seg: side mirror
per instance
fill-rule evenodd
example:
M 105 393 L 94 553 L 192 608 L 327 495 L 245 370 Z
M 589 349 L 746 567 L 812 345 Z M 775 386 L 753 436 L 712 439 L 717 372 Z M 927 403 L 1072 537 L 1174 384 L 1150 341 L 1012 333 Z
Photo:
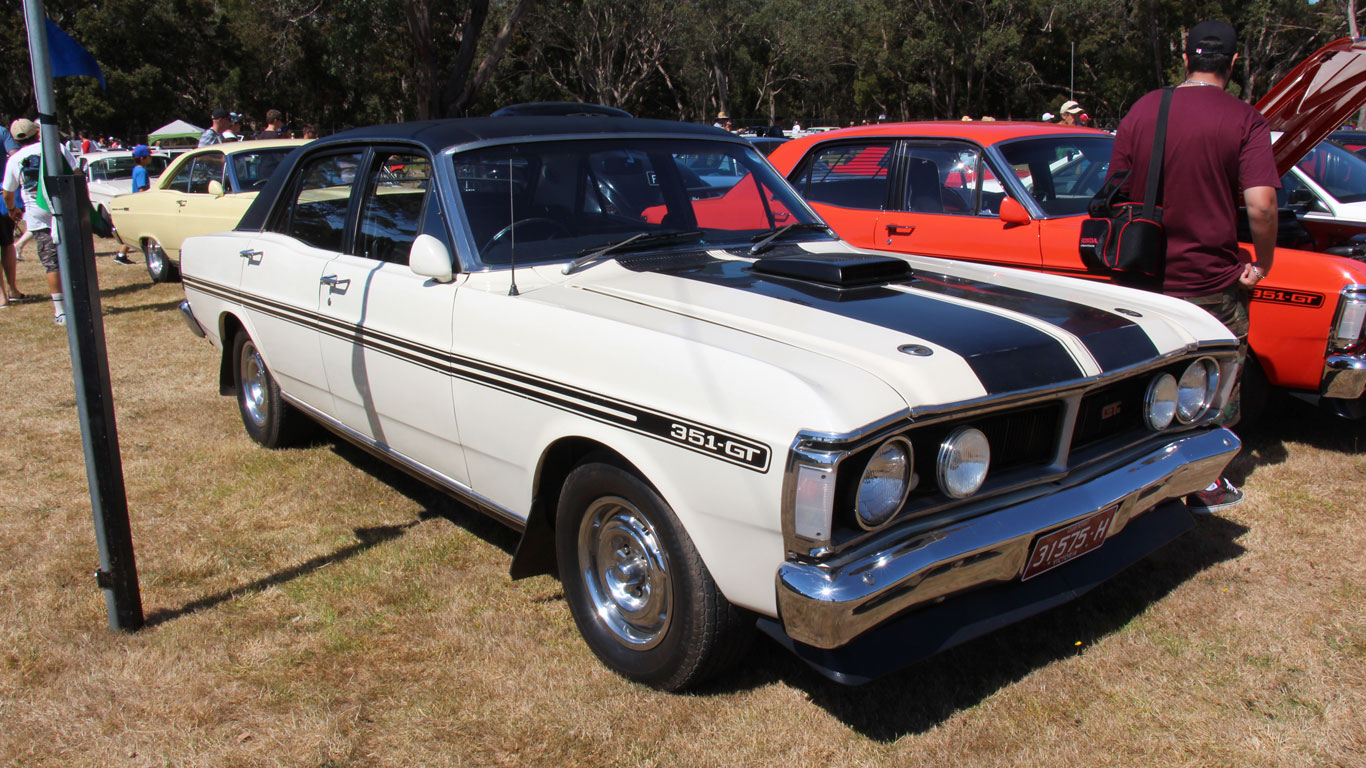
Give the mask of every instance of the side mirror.
M 221 181 L 217 180 L 210 180 L 207 186 L 207 192 L 216 197 L 220 197 L 224 195 L 225 191 Z
M 420 234 L 413 242 L 409 256 L 409 265 L 412 272 L 420 276 L 430 278 L 440 283 L 451 282 L 454 278 L 453 263 L 451 255 L 446 246 L 435 237 L 427 234 Z
M 1007 196 L 1002 199 L 999 211 L 999 219 L 1006 224 L 1012 226 L 1024 225 L 1031 222 L 1031 217 L 1023 206 L 1013 198 Z

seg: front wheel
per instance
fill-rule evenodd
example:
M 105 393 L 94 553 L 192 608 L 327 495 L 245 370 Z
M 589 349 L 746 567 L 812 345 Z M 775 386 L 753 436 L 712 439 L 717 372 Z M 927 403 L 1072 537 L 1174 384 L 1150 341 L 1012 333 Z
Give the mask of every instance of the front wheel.
M 169 258 L 157 240 L 150 238 L 143 243 L 143 250 L 146 266 L 150 279 L 155 283 L 165 283 L 175 281 L 179 275 L 178 267 Z
M 245 430 L 254 441 L 268 448 L 285 447 L 303 442 L 307 435 L 309 424 L 306 416 L 283 400 L 278 386 L 267 368 L 256 344 L 245 331 L 239 330 L 234 338 L 233 351 L 233 367 L 237 401 Z
M 744 654 L 754 627 L 752 616 L 730 604 L 718 589 L 685 530 L 663 499 L 638 476 L 613 464 L 596 462 L 579 465 L 566 480 L 556 514 L 556 546 L 561 580 L 572 615 L 585 642 L 604 664 L 623 676 L 667 691 L 694 687 L 731 666 Z

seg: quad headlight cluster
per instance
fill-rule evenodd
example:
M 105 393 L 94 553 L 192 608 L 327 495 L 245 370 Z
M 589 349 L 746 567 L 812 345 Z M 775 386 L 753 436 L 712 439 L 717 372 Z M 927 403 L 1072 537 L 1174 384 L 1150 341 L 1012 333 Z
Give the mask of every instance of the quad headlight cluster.
M 909 493 L 917 486 L 919 479 L 915 472 L 915 453 L 910 441 L 902 435 L 885 440 L 874 452 L 859 480 L 855 497 L 855 513 L 859 525 L 866 530 L 876 530 L 887 524 L 904 504 Z M 990 444 L 985 434 L 977 428 L 962 425 L 950 433 L 939 443 L 935 471 L 940 490 L 949 497 L 959 499 L 971 496 L 981 488 L 987 477 L 991 456 Z
M 1206 415 L 1216 398 L 1219 382 L 1219 367 L 1216 361 L 1210 358 L 1202 358 L 1190 363 L 1178 379 L 1169 372 L 1162 372 L 1149 383 L 1145 399 L 1144 417 L 1149 428 L 1158 431 L 1168 428 L 1172 423 L 1189 424 Z

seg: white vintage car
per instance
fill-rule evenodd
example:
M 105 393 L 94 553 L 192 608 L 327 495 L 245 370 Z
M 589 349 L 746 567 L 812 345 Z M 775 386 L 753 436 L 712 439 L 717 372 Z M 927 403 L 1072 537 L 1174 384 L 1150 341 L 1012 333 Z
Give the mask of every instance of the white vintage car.
M 81 155 L 79 162 L 86 177 L 88 194 L 92 205 L 98 214 L 107 221 L 111 220 L 110 203 L 114 197 L 132 192 L 132 174 L 135 163 L 131 150 L 117 150 Z M 155 180 L 168 166 L 171 158 L 167 153 L 157 150 L 152 152 L 147 168 L 149 180 Z
M 235 394 L 247 432 L 265 447 L 284 445 L 315 421 L 523 532 L 512 566 L 514 576 L 558 571 L 572 615 L 592 652 L 627 678 L 670 690 L 693 686 L 737 660 L 756 625 L 833 679 L 857 683 L 1074 597 L 1187 530 L 1194 520 L 1180 499 L 1212 482 L 1240 448 L 1235 435 L 1210 423 L 1231 387 L 1236 341 L 1206 313 L 1179 300 L 1110 286 L 969 264 L 857 250 L 839 241 L 746 141 L 712 128 L 670 122 L 583 116 L 478 118 L 362 128 L 317 141 L 286 159 L 234 231 L 186 239 L 182 255 L 186 321 L 221 350 L 221 392 Z M 722 197 L 680 161 L 705 157 L 748 170 Z

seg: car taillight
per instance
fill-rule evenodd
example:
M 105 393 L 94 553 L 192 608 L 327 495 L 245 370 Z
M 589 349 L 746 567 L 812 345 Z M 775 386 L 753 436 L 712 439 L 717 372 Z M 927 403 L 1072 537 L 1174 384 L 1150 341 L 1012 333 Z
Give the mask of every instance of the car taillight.
M 1341 291 L 1329 341 L 1332 351 L 1344 351 L 1363 342 L 1363 330 L 1366 326 L 1366 285 L 1354 285 L 1346 287 Z

